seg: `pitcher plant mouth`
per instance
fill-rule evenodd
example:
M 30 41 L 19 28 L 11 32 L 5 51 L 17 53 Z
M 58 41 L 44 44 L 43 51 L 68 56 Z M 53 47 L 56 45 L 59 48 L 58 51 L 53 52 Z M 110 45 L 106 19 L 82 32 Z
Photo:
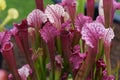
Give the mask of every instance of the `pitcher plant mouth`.
M 5 51 L 9 51 L 13 48 L 13 44 L 8 42 L 7 42 L 3 44 L 3 46 L 2 50 Z
M 113 72 L 111 67 L 110 54 L 112 41 L 115 35 L 114 34 L 112 23 L 115 10 L 120 9 L 120 3 L 117 2 L 113 0 L 100 0 L 99 5 L 99 15 L 95 20 L 93 19 L 95 10 L 94 9 L 94 5 L 95 1 L 93 0 L 88 0 L 86 1 L 87 9 L 87 15 L 84 15 L 83 8 L 84 10 L 84 4 L 83 0 L 62 0 L 60 3 L 56 4 L 50 4 L 45 7 L 44 4 L 44 0 L 35 0 L 36 5 L 36 9 L 35 9 L 29 13 L 26 19 L 22 20 L 20 24 L 14 24 L 13 28 L 9 30 L 5 30 L 4 32 L 0 32 L 0 42 L 1 46 L 0 50 L 11 71 L 11 74 L 7 75 L 10 80 L 48 80 L 46 79 L 53 80 L 67 80 L 71 79 L 76 80 L 115 80 L 115 77 L 118 77 L 118 73 L 116 76 L 112 76 L 116 74 L 111 72 Z M 14 48 L 13 39 L 14 39 L 18 49 L 19 49 L 22 54 L 28 63 L 24 65 L 19 69 L 17 68 L 16 61 L 14 54 L 15 53 Z M 118 71 L 119 66 L 118 64 L 117 69 Z M 1 79 L 1 74 L 0 77 Z

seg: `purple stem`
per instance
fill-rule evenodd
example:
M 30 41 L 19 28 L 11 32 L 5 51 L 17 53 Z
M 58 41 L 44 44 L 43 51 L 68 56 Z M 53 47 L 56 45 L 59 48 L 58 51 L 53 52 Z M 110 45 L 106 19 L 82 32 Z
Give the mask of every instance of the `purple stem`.
M 111 22 L 113 21 L 111 20 L 113 15 L 112 16 L 113 4 L 113 0 L 103 0 L 103 5 L 104 13 L 105 23 L 105 27 L 109 27 L 113 24 Z
M 69 59 L 71 55 L 71 42 L 70 35 L 68 31 L 62 30 L 60 34 L 61 41 L 63 54 L 62 55 L 64 59 L 64 70 L 65 68 L 64 72 L 68 73 L 69 71 L 70 66 L 69 63 Z M 66 79 L 68 76 L 69 75 L 66 75 Z
M 35 0 L 36 6 L 36 8 L 41 10 L 44 11 L 44 1 L 42 0 Z
M 81 37 L 81 35 L 79 31 L 75 30 L 74 33 L 74 37 L 72 43 L 72 47 L 73 47 L 77 44 L 79 44 L 79 41 Z
M 94 0 L 87 0 L 87 15 L 93 18 L 94 16 Z
M 66 57 L 69 62 L 69 58 L 71 54 L 71 42 L 70 35 L 68 31 L 63 30 L 63 32 L 62 30 L 60 35 L 62 47 L 63 52 L 63 56 L 65 59 Z

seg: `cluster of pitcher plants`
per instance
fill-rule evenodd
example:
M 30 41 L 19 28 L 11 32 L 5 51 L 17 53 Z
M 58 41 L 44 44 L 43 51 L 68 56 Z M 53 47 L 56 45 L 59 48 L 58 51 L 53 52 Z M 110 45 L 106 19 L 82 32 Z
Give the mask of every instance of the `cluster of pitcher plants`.
M 11 72 L 11 73 L 7 74 L 7 72 L 3 70 L 0 70 L 0 76 L 4 76 L 0 80 L 118 80 L 118 78 L 115 73 L 114 75 L 112 72 L 110 58 L 110 52 L 112 39 L 114 38 L 113 23 L 113 18 L 114 14 L 117 9 L 120 9 L 120 3 L 119 3 L 114 0 L 100 0 L 99 5 L 99 15 L 96 19 L 92 19 L 94 18 L 94 7 L 95 1 L 93 0 L 87 0 L 86 2 L 87 10 L 87 15 L 84 15 L 84 7 L 85 1 L 83 0 L 62 0 L 61 3 L 55 4 L 48 4 L 45 9 L 44 4 L 44 0 L 35 0 L 36 4 L 36 9 L 35 9 L 30 13 L 28 15 L 26 19 L 22 20 L 20 24 L 14 24 L 12 29 L 8 30 L 4 28 L 4 32 L 0 32 L 0 45 L 1 45 L 0 49 L 1 53 L 8 65 Z M 19 69 L 17 67 L 15 58 L 14 53 L 14 45 L 16 44 L 20 51 L 24 56 L 27 62 L 27 64 L 23 65 L 23 67 Z M 14 43 L 12 42 L 15 41 Z

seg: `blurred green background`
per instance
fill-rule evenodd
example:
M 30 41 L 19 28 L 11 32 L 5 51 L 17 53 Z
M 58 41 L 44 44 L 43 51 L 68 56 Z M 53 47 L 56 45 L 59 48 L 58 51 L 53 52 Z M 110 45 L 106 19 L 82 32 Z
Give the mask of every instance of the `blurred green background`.
M 7 15 L 7 12 L 9 8 L 16 8 L 18 10 L 19 14 L 19 18 L 15 20 L 10 21 L 7 25 L 10 26 L 12 26 L 13 23 L 18 23 L 23 19 L 25 19 L 30 12 L 34 9 L 35 9 L 35 1 L 33 0 L 6 0 L 6 4 L 7 6 L 5 10 L 1 12 L 0 13 L 0 21 L 3 21 Z M 52 2 L 52 0 L 44 0 L 45 6 L 47 4 L 51 4 Z

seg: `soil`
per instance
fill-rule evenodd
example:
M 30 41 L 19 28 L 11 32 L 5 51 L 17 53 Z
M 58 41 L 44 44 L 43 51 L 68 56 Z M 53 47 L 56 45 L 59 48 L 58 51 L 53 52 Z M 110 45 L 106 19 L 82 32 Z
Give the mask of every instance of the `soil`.
M 120 24 L 117 23 L 114 23 L 114 32 L 115 32 L 115 38 L 112 40 L 112 46 L 111 46 L 112 48 L 111 48 L 111 64 L 112 64 L 112 69 L 115 68 L 118 61 L 120 62 Z M 15 56 L 16 56 L 17 65 L 19 69 L 22 65 L 26 63 L 26 62 L 23 57 L 22 55 L 17 48 L 15 49 L 15 52 L 16 53 Z M 3 61 L 3 65 L 2 66 L 5 69 L 9 71 L 8 69 L 8 66 L 7 67 L 5 61 Z M 120 70 L 119 70 L 119 80 L 120 80 Z M 16 47 L 16 46 L 15 46 Z
M 118 61 L 120 65 L 120 23 L 118 24 L 119 23 L 116 24 L 115 22 L 114 26 L 114 30 L 115 36 L 112 42 L 112 44 L 111 48 L 112 46 L 111 51 L 111 62 L 112 68 L 115 68 L 117 64 Z M 119 80 L 120 80 L 120 68 L 119 70 Z

